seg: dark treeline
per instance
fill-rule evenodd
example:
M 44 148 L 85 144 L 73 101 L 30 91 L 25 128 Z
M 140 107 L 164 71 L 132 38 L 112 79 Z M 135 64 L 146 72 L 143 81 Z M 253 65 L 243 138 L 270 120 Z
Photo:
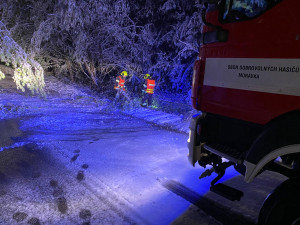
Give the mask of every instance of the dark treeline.
M 42 1 L 34 0 L 2 0 L 0 4 L 0 19 L 10 32 L 12 38 L 28 53 L 32 54 L 41 65 L 47 73 L 51 73 L 57 76 L 66 76 L 75 81 L 89 83 L 100 89 L 105 86 L 105 82 L 111 82 L 111 77 L 122 70 L 127 70 L 131 76 L 131 81 L 136 82 L 146 73 L 150 73 L 158 81 L 161 89 L 185 93 L 190 89 L 193 63 L 199 49 L 199 39 L 201 23 L 200 6 L 197 1 L 163 0 L 152 1 L 148 0 L 120 0 L 116 1 L 104 0 L 46 0 Z

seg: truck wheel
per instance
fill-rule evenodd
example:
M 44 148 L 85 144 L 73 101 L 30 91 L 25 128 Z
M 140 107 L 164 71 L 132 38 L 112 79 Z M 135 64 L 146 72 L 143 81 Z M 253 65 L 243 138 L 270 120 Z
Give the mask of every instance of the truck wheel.
M 300 225 L 300 178 L 293 178 L 284 182 L 277 187 L 266 199 L 264 203 L 262 208 L 261 208 L 258 220 L 258 225 Z

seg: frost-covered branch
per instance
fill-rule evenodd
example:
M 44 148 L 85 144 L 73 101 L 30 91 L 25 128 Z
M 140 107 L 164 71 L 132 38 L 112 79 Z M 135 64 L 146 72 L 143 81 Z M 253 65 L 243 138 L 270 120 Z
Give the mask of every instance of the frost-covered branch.
M 33 93 L 44 94 L 44 72 L 42 67 L 31 57 L 11 38 L 10 33 L 6 28 L 4 24 L 0 20 L 0 61 L 6 65 L 10 66 L 14 69 L 14 73 L 13 78 L 16 84 L 18 89 L 25 91 L 25 86 Z M 0 79 L 6 78 L 3 72 L 0 72 Z

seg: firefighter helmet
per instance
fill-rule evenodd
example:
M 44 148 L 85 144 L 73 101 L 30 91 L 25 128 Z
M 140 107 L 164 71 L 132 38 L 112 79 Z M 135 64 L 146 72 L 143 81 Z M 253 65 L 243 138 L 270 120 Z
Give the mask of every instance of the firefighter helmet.
M 150 74 L 145 74 L 144 79 L 151 79 L 151 78 Z
M 122 70 L 121 75 L 125 77 L 129 75 L 128 74 L 127 71 L 123 71 Z

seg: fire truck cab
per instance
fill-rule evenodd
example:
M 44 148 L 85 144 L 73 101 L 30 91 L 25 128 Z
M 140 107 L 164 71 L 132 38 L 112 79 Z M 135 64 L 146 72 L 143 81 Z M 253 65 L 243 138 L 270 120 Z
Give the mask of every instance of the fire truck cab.
M 192 89 L 192 101 L 193 107 L 201 112 L 193 117 L 190 126 L 190 131 L 188 143 L 189 151 L 189 160 L 194 166 L 197 161 L 202 168 L 211 164 L 218 176 L 212 183 L 211 190 L 233 200 L 239 200 L 242 195 L 240 191 L 222 184 L 215 184 L 225 173 L 227 167 L 232 166 L 245 177 L 245 182 L 250 182 L 264 170 L 274 171 L 289 177 L 287 181 L 283 183 L 266 199 L 259 216 L 259 224 L 293 224 L 300 223 L 300 57 L 300 0 L 206 0 L 202 16 L 203 24 L 199 56 L 194 65 L 194 69 Z

